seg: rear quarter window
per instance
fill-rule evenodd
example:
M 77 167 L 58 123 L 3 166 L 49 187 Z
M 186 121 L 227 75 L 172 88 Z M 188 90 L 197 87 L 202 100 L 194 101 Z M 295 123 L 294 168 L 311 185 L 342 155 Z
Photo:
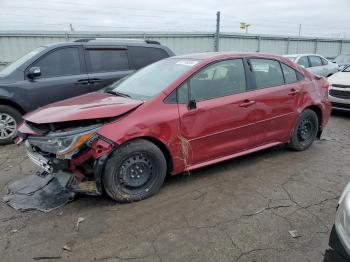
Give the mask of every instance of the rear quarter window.
M 297 72 L 292 68 L 282 63 L 281 64 L 282 69 L 284 76 L 285 82 L 286 84 L 290 84 L 298 81 L 298 79 Z
M 169 57 L 169 56 L 166 51 L 160 48 L 148 47 L 139 47 L 129 46 L 128 49 L 129 56 L 135 67 L 135 69 L 139 69 L 145 66 L 165 58 Z

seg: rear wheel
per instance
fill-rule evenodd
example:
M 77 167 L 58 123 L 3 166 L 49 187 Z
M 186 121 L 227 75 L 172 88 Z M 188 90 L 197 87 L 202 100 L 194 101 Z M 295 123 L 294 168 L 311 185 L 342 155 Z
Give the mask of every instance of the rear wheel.
M 12 107 L 5 105 L 0 105 L 0 145 L 3 145 L 12 143 L 12 138 L 16 135 L 17 131 L 17 127 L 18 123 L 22 120 L 22 116 L 20 112 Z
M 318 119 L 317 115 L 313 110 L 307 109 L 302 112 L 302 113 L 299 118 L 293 131 L 293 132 L 290 143 L 288 145 L 289 148 L 296 151 L 302 151 L 306 149 L 311 146 L 315 139 L 317 135 L 319 123 L 318 125 Z
M 127 143 L 118 148 L 107 161 L 103 177 L 103 185 L 108 195 L 115 200 L 119 202 L 129 202 L 138 201 L 149 197 L 158 192 L 165 179 L 167 168 L 166 160 L 161 150 L 154 144 L 146 140 L 138 139 Z

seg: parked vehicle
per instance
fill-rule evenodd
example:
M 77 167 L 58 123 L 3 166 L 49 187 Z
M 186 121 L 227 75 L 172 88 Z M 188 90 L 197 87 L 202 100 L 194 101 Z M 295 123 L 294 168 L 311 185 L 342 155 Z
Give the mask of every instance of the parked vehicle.
M 315 74 L 327 77 L 339 71 L 339 69 L 338 65 L 327 60 L 327 59 L 320 55 L 316 54 L 295 54 L 293 55 L 285 55 L 285 57 L 287 57 L 296 63 L 309 70 Z
M 335 74 L 328 78 L 329 83 L 330 82 L 331 86 L 329 90 L 329 97 L 332 104 L 333 109 L 338 110 L 346 111 L 350 111 L 350 66 L 346 66 L 342 71 Z
M 337 260 L 332 260 L 341 262 L 350 261 L 350 230 L 349 226 L 350 220 L 350 182 L 345 188 L 340 197 L 338 203 L 334 225 L 332 229 L 329 241 L 329 245 L 332 249 L 332 251 L 336 253 Z
M 0 144 L 9 143 L 15 134 L 17 123 L 21 121 L 22 115 L 44 105 L 57 101 L 95 91 L 100 89 L 144 66 L 159 60 L 173 55 L 172 51 L 155 41 L 144 41 L 108 39 L 84 39 L 73 42 L 59 43 L 42 46 L 27 54 L 0 71 Z
M 339 68 L 342 69 L 346 66 L 349 65 L 350 65 L 350 54 L 341 54 L 339 55 L 335 58 L 333 62 L 337 64 L 338 64 Z
M 331 105 L 328 99 L 328 83 L 325 78 L 313 74 L 284 57 L 254 53 L 204 53 L 168 58 L 148 66 L 109 87 L 106 92 L 92 93 L 52 104 L 24 116 L 25 121 L 19 128 L 19 135 L 16 139 L 16 144 L 25 140 L 28 155 L 39 167 L 47 172 L 63 171 L 74 174 L 76 185 L 84 184 L 84 181 L 96 181 L 96 194 L 100 194 L 103 187 L 109 196 L 117 201 L 126 202 L 141 200 L 155 194 L 160 188 L 167 173 L 173 175 L 177 174 L 281 144 L 288 144 L 291 149 L 299 151 L 307 149 L 321 133 L 330 116 Z

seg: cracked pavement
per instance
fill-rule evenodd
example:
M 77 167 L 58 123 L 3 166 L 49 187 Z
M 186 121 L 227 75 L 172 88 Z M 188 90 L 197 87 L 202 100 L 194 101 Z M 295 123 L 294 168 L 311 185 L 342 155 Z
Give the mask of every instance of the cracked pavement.
M 117 204 L 106 197 L 79 196 L 72 202 L 47 214 L 35 211 L 20 213 L 1 203 L 0 214 L 0 261 L 109 261 L 232 261 L 236 262 L 259 261 L 279 261 L 290 262 L 322 261 L 328 246 L 328 238 L 333 224 L 337 200 L 346 184 L 350 179 L 350 114 L 333 114 L 321 140 L 316 142 L 311 148 L 303 152 L 293 152 L 286 150 L 283 146 L 267 150 L 198 170 L 188 174 L 168 178 L 160 192 L 153 197 L 143 201 L 129 204 Z M 8 184 L 37 170 L 25 156 L 24 148 L 13 145 L 0 147 L 0 176 L 1 194 L 4 195 Z M 75 223 L 80 216 L 86 219 L 79 226 L 79 231 L 75 231 Z M 298 236 L 293 238 L 289 231 L 296 230 Z M 66 244 L 72 251 L 63 250 Z

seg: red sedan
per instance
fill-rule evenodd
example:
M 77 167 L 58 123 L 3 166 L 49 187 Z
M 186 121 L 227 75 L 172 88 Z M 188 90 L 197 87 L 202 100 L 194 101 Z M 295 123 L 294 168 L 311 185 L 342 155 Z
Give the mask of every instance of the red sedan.
M 92 93 L 55 103 L 37 110 L 24 116 L 25 120 L 19 128 L 19 136 L 16 143 L 25 142 L 29 157 L 45 172 L 64 172 L 72 174 L 76 186 L 89 182 L 90 187 L 79 187 L 87 191 L 92 190 L 97 194 L 101 194 L 103 187 L 111 198 L 123 202 L 137 201 L 155 194 L 160 188 L 167 174 L 175 175 L 184 172 L 281 144 L 287 144 L 291 149 L 299 151 L 307 149 L 321 133 L 329 118 L 331 109 L 327 91 L 329 85 L 325 78 L 312 74 L 286 58 L 275 55 L 256 53 L 205 53 L 173 57 L 154 63 L 115 83 L 101 92 Z

